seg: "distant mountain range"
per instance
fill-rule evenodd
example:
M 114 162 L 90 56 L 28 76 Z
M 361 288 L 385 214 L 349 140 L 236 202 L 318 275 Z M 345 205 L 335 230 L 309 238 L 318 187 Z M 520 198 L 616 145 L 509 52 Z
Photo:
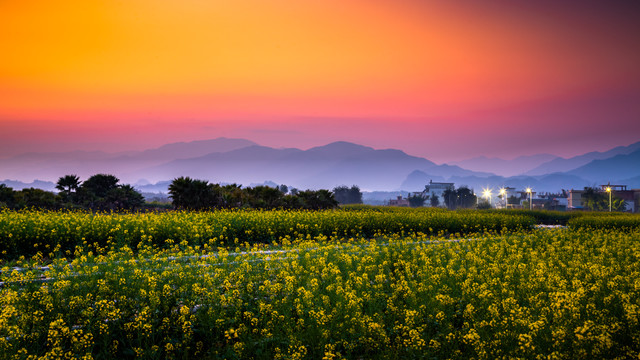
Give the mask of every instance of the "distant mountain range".
M 4 178 L 30 181 L 36 179 L 55 181 L 61 176 L 68 174 L 76 174 L 82 178 L 86 178 L 97 173 L 107 173 L 116 175 L 125 182 L 134 183 L 147 177 L 139 171 L 146 168 L 162 164 L 173 160 L 201 156 L 211 153 L 230 151 L 257 144 L 248 140 L 238 139 L 219 138 L 211 140 L 167 144 L 158 148 L 142 151 L 134 151 L 113 153 L 76 151 L 59 153 L 29 153 L 7 158 L 0 158 L 0 179 Z
M 593 152 L 567 159 L 547 154 L 520 157 L 512 160 L 493 159 L 480 157 L 450 164 L 436 164 L 427 159 L 409 155 L 397 149 L 378 149 L 347 142 L 337 142 L 305 150 L 290 148 L 278 149 L 259 145 L 249 140 L 220 138 L 210 140 L 168 144 L 155 149 L 114 153 L 99 152 L 31 153 L 0 160 L 0 178 L 10 179 L 3 182 L 12 188 L 37 187 L 52 191 L 59 176 L 76 173 L 83 179 L 97 173 L 115 174 L 125 183 L 131 183 L 143 192 L 165 192 L 170 181 L 175 177 L 188 176 L 216 183 L 261 184 L 267 182 L 292 186 L 300 189 L 331 188 L 341 185 L 357 185 L 367 191 L 421 191 L 430 180 L 452 182 L 457 186 L 466 185 L 478 191 L 485 187 L 512 186 L 520 189 L 529 186 L 540 192 L 556 192 L 562 189 L 579 188 L 610 182 L 624 184 L 634 187 L 640 186 L 640 142 L 627 146 L 618 147 L 605 152 Z
M 557 158 L 544 163 L 528 171 L 523 174 L 530 175 L 541 175 L 560 172 L 567 172 L 588 164 L 596 160 L 603 160 L 611 158 L 618 155 L 627 155 L 640 150 L 640 141 L 627 146 L 620 146 L 604 152 L 591 152 L 581 155 L 569 158 Z
M 568 172 L 568 174 L 574 175 L 588 180 L 603 183 L 612 179 L 624 179 L 640 176 L 640 149 L 628 154 L 621 154 L 605 159 L 594 160 L 582 166 Z
M 474 171 L 489 171 L 497 175 L 504 176 L 513 176 L 523 174 L 555 159 L 561 159 L 557 156 L 548 154 L 536 154 L 538 155 L 522 156 L 509 160 L 497 158 L 490 158 L 483 156 L 476 157 L 471 159 L 454 162 L 450 164 L 461 166 L 460 167 Z
M 217 182 L 249 184 L 262 182 L 268 180 L 300 188 L 332 188 L 336 186 L 357 184 L 364 189 L 375 190 L 396 189 L 411 170 L 420 169 L 438 176 L 467 175 L 488 176 L 492 174 L 473 172 L 456 166 L 438 165 L 426 159 L 408 155 L 400 150 L 376 150 L 372 148 L 347 142 L 336 142 L 330 144 L 305 150 L 295 149 L 277 149 L 261 146 L 251 146 L 223 153 L 218 152 L 195 158 L 174 160 L 165 164 L 145 169 L 144 172 L 165 178 L 172 178 L 184 175 L 211 180 Z

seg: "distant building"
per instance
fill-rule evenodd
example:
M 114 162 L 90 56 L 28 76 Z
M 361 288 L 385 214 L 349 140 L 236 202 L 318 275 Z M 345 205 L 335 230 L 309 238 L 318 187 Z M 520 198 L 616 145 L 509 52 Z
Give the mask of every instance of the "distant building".
M 444 199 L 443 195 L 446 190 L 455 190 L 455 183 L 435 182 L 431 181 L 426 185 L 420 196 L 426 199 L 430 199 L 433 195 L 437 196 L 443 207 L 444 205 Z
M 408 207 L 410 206 L 409 200 L 407 199 L 403 199 L 402 196 L 397 196 L 397 199 L 391 199 L 388 204 L 389 206 Z
M 505 190 L 506 196 L 501 201 L 502 205 L 500 205 L 504 208 L 513 208 L 516 204 L 505 202 L 509 199 L 514 197 L 518 199 L 519 202 L 520 198 L 519 194 L 514 187 L 504 187 L 503 189 Z
M 525 190 L 523 190 L 521 191 L 514 192 L 516 193 L 518 198 L 523 201 L 528 201 L 530 197 L 535 200 L 537 192 L 533 191 L 532 190 L 531 195 Z
M 640 198 L 640 189 L 635 189 L 627 190 L 627 185 L 612 185 L 608 184 L 606 185 L 600 185 L 601 191 L 606 192 L 607 188 L 611 188 L 612 194 L 615 197 L 624 200 L 626 203 L 626 210 L 635 213 L 639 212 L 638 205 Z
M 600 185 L 600 191 L 605 193 L 607 188 L 611 188 L 612 196 L 616 198 L 624 200 L 626 203 L 626 210 L 635 213 L 639 212 L 640 196 L 640 189 L 634 189 L 628 190 L 626 185 L 615 185 L 607 184 L 605 185 Z M 584 202 L 583 195 L 586 190 L 569 190 L 567 209 L 572 210 L 580 210 L 585 209 L 586 206 Z
M 573 189 L 569 191 L 567 210 L 580 210 L 584 209 L 584 205 L 582 195 L 584 192 L 584 190 L 573 190 Z
M 554 210 L 563 211 L 567 210 L 568 204 L 568 198 L 564 197 L 553 197 L 551 200 L 551 206 L 548 210 Z
M 532 208 L 540 210 L 541 209 L 549 209 L 551 205 L 552 201 L 548 199 L 544 198 L 533 198 L 532 201 Z M 528 200 L 529 199 L 525 200 L 528 201 Z

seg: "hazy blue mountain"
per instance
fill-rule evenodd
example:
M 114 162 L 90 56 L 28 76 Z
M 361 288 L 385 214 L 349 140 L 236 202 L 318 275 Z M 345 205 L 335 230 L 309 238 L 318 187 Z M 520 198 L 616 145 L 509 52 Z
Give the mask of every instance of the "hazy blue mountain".
M 350 157 L 357 156 L 369 153 L 376 150 L 370 147 L 343 141 L 337 141 L 321 146 L 311 148 L 306 151 L 308 157 L 313 158 L 313 157 L 320 158 L 332 158 L 337 159 L 345 157 Z
M 463 168 L 474 171 L 489 172 L 502 176 L 513 176 L 522 174 L 535 168 L 542 164 L 558 158 L 558 156 L 547 154 L 535 154 L 537 155 L 524 156 L 520 156 L 511 160 L 507 160 L 499 158 L 489 158 L 485 156 L 480 156 L 465 160 L 450 163 L 453 165 L 457 165 Z
M 140 190 L 146 192 L 166 192 L 171 179 L 181 176 L 203 179 L 216 183 L 261 184 L 266 181 L 298 188 L 331 188 L 341 185 L 359 185 L 363 191 L 392 190 L 421 191 L 430 180 L 437 182 L 453 182 L 458 186 L 466 185 L 478 191 L 485 187 L 511 186 L 520 189 L 530 186 L 537 191 L 556 192 L 560 190 L 595 185 L 599 182 L 625 180 L 636 181 L 640 174 L 640 142 L 624 147 L 619 147 L 603 153 L 591 153 L 570 159 L 555 159 L 538 167 L 551 164 L 560 160 L 574 164 L 593 157 L 609 157 L 601 160 L 592 160 L 570 171 L 547 174 L 503 177 L 490 172 L 479 172 L 448 164 L 438 165 L 427 159 L 409 155 L 400 150 L 390 149 L 377 150 L 370 147 L 341 141 L 305 150 L 290 148 L 279 149 L 258 145 L 248 140 L 219 138 L 210 140 L 168 144 L 155 149 L 115 153 L 74 151 L 65 153 L 27 154 L 0 160 L 0 174 L 6 178 L 13 178 L 23 182 L 16 188 L 31 187 L 53 189 L 58 178 L 67 174 L 78 174 L 82 180 L 97 173 L 113 173 L 124 183 L 132 183 Z M 512 159 L 530 164 L 550 155 L 541 155 Z M 47 183 L 26 183 L 34 179 L 51 180 Z
M 171 182 L 172 181 L 160 181 L 154 184 L 138 184 L 134 185 L 134 188 L 141 192 L 152 193 L 168 193 L 168 188 Z
M 538 181 L 538 186 L 542 191 L 549 192 L 555 192 L 561 189 L 567 189 L 565 190 L 576 189 L 583 189 L 584 187 L 593 185 L 586 179 L 571 174 L 555 173 L 556 174 L 551 174 L 535 177 Z
M 527 175 L 541 175 L 562 172 L 568 172 L 596 160 L 608 159 L 617 155 L 625 155 L 640 150 L 640 142 L 635 143 L 627 146 L 620 146 L 604 152 L 592 152 L 566 159 L 567 158 L 557 158 L 543 164 L 525 173 Z
M 296 152 L 303 151 L 296 149 L 276 149 L 260 146 L 252 146 L 224 153 L 214 153 L 194 158 L 174 160 L 164 164 L 146 169 L 142 172 L 152 179 L 171 179 L 181 176 L 187 176 L 199 179 L 204 179 L 214 182 L 249 184 L 262 182 L 269 179 L 279 183 L 285 183 L 283 174 L 286 170 L 286 163 L 284 159 L 288 156 L 295 156 Z
M 345 142 L 336 142 L 306 150 L 292 149 L 277 149 L 261 146 L 252 146 L 224 153 L 216 153 L 189 159 L 181 159 L 144 170 L 148 176 L 165 179 L 180 176 L 189 176 L 208 180 L 214 182 L 221 182 L 245 184 L 260 183 L 267 179 L 279 184 L 287 184 L 301 189 L 310 188 L 331 188 L 341 185 L 349 186 L 355 184 L 366 190 L 380 190 L 397 189 L 408 173 L 417 169 L 429 172 L 434 176 L 471 175 L 481 176 L 490 174 L 473 172 L 456 166 L 438 165 L 426 159 L 409 155 L 399 150 L 390 149 L 378 150 L 366 146 Z
M 41 179 L 55 181 L 60 177 L 69 174 L 75 174 L 84 179 L 97 173 L 107 173 L 116 175 L 124 182 L 136 182 L 141 178 L 146 178 L 145 174 L 140 174 L 139 170 L 176 159 L 193 157 L 216 152 L 222 152 L 236 150 L 243 147 L 256 145 L 252 141 L 241 139 L 218 138 L 210 140 L 168 144 L 155 149 L 114 153 L 77 151 L 58 153 L 28 153 L 0 160 L 0 173 L 3 177 L 14 178 L 24 181 L 29 181 L 33 179 Z
M 189 158 L 201 156 L 216 152 L 226 152 L 257 145 L 256 143 L 245 139 L 239 139 L 219 137 L 215 139 L 186 142 L 180 142 L 164 145 L 158 148 L 147 150 L 137 153 L 132 154 L 132 157 L 147 159 L 156 159 L 164 161 L 171 159 Z
M 414 192 L 423 191 L 425 187 L 430 181 L 439 182 L 445 182 L 444 178 L 440 176 L 435 176 L 431 175 L 419 170 L 414 170 L 416 171 L 411 172 L 401 184 L 400 188 L 410 192 Z
M 629 189 L 639 189 L 640 187 L 640 176 L 637 176 L 635 177 L 619 180 L 619 184 L 627 185 Z
M 585 165 L 566 173 L 568 173 L 600 184 L 604 184 L 609 182 L 618 184 L 621 180 L 640 176 L 640 149 L 629 154 L 619 155 L 601 160 L 595 160 Z
M 473 171 L 461 168 L 460 166 L 454 165 L 443 164 L 442 165 L 438 165 L 425 169 L 428 173 L 434 176 L 440 176 L 444 177 L 455 176 L 471 176 L 486 177 L 495 176 L 494 173 L 487 172 Z
M 50 191 L 57 191 L 55 188 L 56 184 L 52 182 L 36 180 L 32 182 L 28 183 L 23 182 L 14 180 L 5 179 L 5 180 L 0 181 L 0 184 L 4 184 L 9 187 L 16 191 L 21 190 L 27 188 L 35 188 Z

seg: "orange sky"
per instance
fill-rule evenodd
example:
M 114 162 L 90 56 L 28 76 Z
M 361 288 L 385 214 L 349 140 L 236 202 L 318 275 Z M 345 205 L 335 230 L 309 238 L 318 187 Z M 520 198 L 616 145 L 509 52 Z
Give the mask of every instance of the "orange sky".
M 479 150 L 489 155 L 544 152 L 564 154 L 640 140 L 640 69 L 638 6 L 631 2 L 563 4 L 543 0 L 532 4 L 523 1 L 327 0 L 187 0 L 67 1 L 0 1 L 0 122 L 0 157 L 30 150 L 46 151 L 74 149 L 128 150 L 155 146 L 168 142 L 228 136 L 244 137 L 266 145 L 307 147 L 335 140 L 355 141 L 376 147 L 394 147 L 438 161 L 475 156 Z M 559 133 L 582 127 L 573 145 L 566 143 L 566 135 L 535 141 L 501 141 L 523 137 L 522 133 L 543 126 L 553 126 Z M 593 132 L 589 129 L 605 122 L 614 130 Z

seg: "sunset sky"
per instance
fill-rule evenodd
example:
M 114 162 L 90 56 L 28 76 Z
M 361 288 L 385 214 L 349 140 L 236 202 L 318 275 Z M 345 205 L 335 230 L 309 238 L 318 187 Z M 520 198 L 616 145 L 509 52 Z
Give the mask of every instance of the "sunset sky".
M 130 0 L 124 1 L 0 0 L 0 158 L 30 151 L 104 150 L 109 151 L 138 150 L 173 142 L 207 139 L 223 136 L 245 138 L 267 146 L 308 148 L 340 139 L 378 148 L 396 148 L 440 163 L 483 155 L 507 158 L 545 152 L 565 157 L 640 141 L 640 1 L 627 1 L 323 0 Z

